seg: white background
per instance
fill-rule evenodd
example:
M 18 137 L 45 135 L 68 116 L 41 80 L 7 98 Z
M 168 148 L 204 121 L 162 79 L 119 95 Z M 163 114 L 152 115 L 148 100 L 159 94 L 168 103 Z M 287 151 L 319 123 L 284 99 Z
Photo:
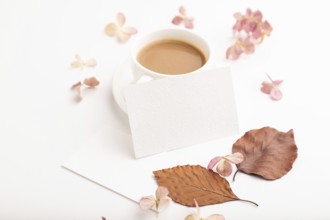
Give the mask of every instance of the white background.
M 116 67 L 128 56 L 130 44 L 136 36 L 125 44 L 118 44 L 115 40 L 104 35 L 103 30 L 106 24 L 115 20 L 117 12 L 122 11 L 126 16 L 128 25 L 136 27 L 141 34 L 163 27 L 172 27 L 171 20 L 178 12 L 178 7 L 184 4 L 188 13 L 195 17 L 195 32 L 205 36 L 211 45 L 213 52 L 212 62 L 214 66 L 231 66 L 233 74 L 240 129 L 242 134 L 248 130 L 268 126 L 284 131 L 294 129 L 299 156 L 291 172 L 279 180 L 270 182 L 239 174 L 240 184 L 233 185 L 234 191 L 258 202 L 260 207 L 237 203 L 229 203 L 201 208 L 204 217 L 219 212 L 229 219 L 330 219 L 330 212 L 328 208 L 330 177 L 328 170 L 330 109 L 329 102 L 329 63 L 330 35 L 328 30 L 330 18 L 328 3 L 322 0 L 306 1 L 225 1 L 221 0 L 195 1 L 116 1 L 110 0 L 100 1 L 30 1 L 0 0 L 0 196 L 0 220 L 13 219 L 101 219 L 102 215 L 110 219 L 182 219 L 194 210 L 174 204 L 157 218 L 154 212 L 142 212 L 136 204 L 96 184 L 71 173 L 61 167 L 62 162 L 80 148 L 80 144 L 104 125 L 109 125 L 126 133 L 130 132 L 126 115 L 116 106 L 111 93 L 111 79 Z M 270 37 L 257 47 L 255 54 L 241 57 L 238 61 L 225 61 L 225 49 L 233 42 L 231 28 L 235 21 L 232 15 L 236 12 L 244 12 L 247 7 L 261 10 L 274 29 Z M 261 82 L 266 79 L 265 71 L 275 79 L 284 79 L 282 88 L 284 99 L 275 103 L 259 91 Z M 74 103 L 74 94 L 69 88 L 79 80 L 94 75 L 102 82 L 95 91 L 83 91 L 84 100 L 80 103 Z M 98 67 L 81 72 L 68 68 L 76 53 L 87 59 L 96 58 Z M 230 152 L 230 145 L 223 152 Z M 134 179 L 131 184 L 134 188 Z

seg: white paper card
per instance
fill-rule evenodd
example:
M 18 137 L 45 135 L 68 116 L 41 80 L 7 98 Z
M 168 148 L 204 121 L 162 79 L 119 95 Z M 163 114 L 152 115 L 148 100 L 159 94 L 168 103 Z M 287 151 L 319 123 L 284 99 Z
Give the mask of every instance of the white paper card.
M 176 77 L 154 80 L 147 83 L 131 85 L 127 88 L 126 97 L 127 108 L 134 147 L 135 157 L 138 158 L 201 143 L 230 135 L 237 134 L 239 131 L 233 86 L 230 69 L 228 68 L 218 68 L 193 74 L 189 74 Z

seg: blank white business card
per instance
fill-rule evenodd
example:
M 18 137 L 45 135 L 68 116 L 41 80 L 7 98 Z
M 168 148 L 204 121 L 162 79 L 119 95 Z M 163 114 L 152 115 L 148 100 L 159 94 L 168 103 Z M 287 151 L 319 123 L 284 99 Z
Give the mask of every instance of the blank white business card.
M 141 84 L 130 85 L 127 89 L 125 95 L 127 109 L 134 147 L 135 157 L 138 158 L 193 145 L 219 138 L 239 133 L 238 122 L 233 85 L 230 68 L 218 68 L 201 72 L 156 80 Z

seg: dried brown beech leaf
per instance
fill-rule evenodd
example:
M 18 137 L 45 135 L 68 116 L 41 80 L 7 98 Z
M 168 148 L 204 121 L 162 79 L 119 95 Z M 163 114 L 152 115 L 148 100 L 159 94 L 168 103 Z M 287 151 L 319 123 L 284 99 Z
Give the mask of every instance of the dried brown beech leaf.
M 200 206 L 222 203 L 230 201 L 243 201 L 250 202 L 256 205 L 256 203 L 250 201 L 239 199 L 233 192 L 227 180 L 211 170 L 198 165 L 186 165 L 184 166 L 178 166 L 171 168 L 159 170 L 153 172 L 156 178 L 158 185 L 166 187 L 169 191 L 169 196 L 172 200 L 185 206 L 194 207 L 195 205 L 194 198 Z
M 95 87 L 99 85 L 99 81 L 94 77 L 92 77 L 84 79 L 84 85 L 85 85 L 92 88 L 93 87 Z
M 238 170 L 245 173 L 258 175 L 269 180 L 274 180 L 283 176 L 291 170 L 293 164 L 297 157 L 297 147 L 294 140 L 294 135 L 292 129 L 285 133 L 269 127 L 265 127 L 260 129 L 251 130 L 245 133 L 244 136 L 237 140 L 233 145 L 232 152 L 241 152 L 244 156 L 244 161 L 237 165 Z

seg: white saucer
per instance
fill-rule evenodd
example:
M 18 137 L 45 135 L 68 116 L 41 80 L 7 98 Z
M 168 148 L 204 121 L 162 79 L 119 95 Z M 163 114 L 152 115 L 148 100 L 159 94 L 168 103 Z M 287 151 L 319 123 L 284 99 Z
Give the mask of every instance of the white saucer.
M 134 78 L 133 73 L 131 67 L 131 62 L 129 58 L 125 59 L 121 64 L 116 70 L 113 76 L 112 89 L 114 98 L 116 102 L 120 108 L 123 112 L 127 113 L 127 109 L 126 104 L 124 93 L 126 87 L 134 82 Z

